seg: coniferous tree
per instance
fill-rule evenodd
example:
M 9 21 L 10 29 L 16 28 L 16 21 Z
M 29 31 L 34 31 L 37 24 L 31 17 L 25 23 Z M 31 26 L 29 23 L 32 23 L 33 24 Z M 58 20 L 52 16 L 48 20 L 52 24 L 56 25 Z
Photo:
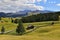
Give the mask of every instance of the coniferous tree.
M 1 21 L 1 16 L 0 19 Z
M 17 25 L 16 32 L 21 35 L 25 33 L 25 28 L 24 30 L 23 24 L 21 20 L 19 20 L 18 27 Z
M 11 19 L 11 22 L 14 23 L 14 21 L 15 20 Z
M 19 21 L 19 19 L 15 19 L 14 23 L 16 23 L 16 25 Z
M 5 30 L 4 26 L 2 26 L 1 30 L 1 34 L 4 34 Z

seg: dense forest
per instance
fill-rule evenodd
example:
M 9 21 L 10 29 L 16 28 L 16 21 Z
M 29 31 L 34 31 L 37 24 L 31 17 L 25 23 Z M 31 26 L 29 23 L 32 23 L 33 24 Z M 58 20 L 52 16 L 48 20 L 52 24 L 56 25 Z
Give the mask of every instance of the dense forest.
M 41 14 L 33 15 L 24 17 L 23 16 L 21 20 L 23 21 L 21 22 L 27 23 L 31 22 L 35 22 L 48 21 L 58 21 L 59 19 L 60 12 L 53 12 L 49 13 L 39 13 Z

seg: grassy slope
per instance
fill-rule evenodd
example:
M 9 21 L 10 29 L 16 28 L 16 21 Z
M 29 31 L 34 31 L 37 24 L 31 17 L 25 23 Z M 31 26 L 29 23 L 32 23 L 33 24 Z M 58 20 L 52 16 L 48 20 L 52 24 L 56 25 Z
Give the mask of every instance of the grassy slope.
M 0 30 L 2 26 L 4 26 L 6 31 L 12 30 L 12 29 L 16 28 L 17 24 L 11 23 L 11 19 L 9 18 L 2 18 L 2 20 L 0 22 Z M 2 21 L 4 22 L 1 22 Z
M 41 27 L 36 30 L 32 32 L 21 36 L 15 35 L 0 35 L 0 40 L 60 40 L 60 22 L 58 21 L 54 23 L 56 23 L 56 24 L 48 26 Z M 6 29 L 7 30 L 11 30 L 15 28 L 16 28 L 17 25 L 12 23 L 9 21 L 8 23 L 6 22 L 2 23 L 4 24 L 0 23 L 0 29 L 2 25 L 4 25 Z M 22 24 L 26 27 L 30 24 L 32 24 L 37 27 L 37 26 L 41 26 L 42 24 L 42 26 L 46 24 L 50 24 L 52 22 L 50 21 L 46 22 L 40 22 L 28 23 L 26 23 Z M 10 20 L 8 19 L 2 19 L 5 21 L 6 20 Z

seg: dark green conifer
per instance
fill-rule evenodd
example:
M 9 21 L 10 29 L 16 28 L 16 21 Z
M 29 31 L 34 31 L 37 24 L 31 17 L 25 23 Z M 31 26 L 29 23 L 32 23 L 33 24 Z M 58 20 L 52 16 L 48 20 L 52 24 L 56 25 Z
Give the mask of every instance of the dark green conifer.
M 25 28 L 24 30 L 23 24 L 21 20 L 19 20 L 18 27 L 17 25 L 16 32 L 21 35 L 25 33 Z

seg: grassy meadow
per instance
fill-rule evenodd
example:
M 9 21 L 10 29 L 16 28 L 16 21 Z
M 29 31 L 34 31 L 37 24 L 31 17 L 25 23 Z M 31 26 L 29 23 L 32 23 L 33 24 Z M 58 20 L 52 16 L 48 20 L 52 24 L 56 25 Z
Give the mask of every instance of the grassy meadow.
M 11 19 L 9 18 L 2 18 L 2 20 L 0 22 L 0 30 L 3 25 L 5 27 L 5 31 L 13 30 L 15 30 L 10 33 L 1 35 L 0 36 L 0 40 L 60 40 L 60 21 L 53 21 L 56 23 L 53 25 L 49 25 L 53 22 L 52 21 L 40 22 L 27 23 L 23 23 L 23 25 L 25 28 L 30 24 L 34 25 L 35 27 L 39 27 L 37 29 L 29 33 L 25 34 L 21 36 L 22 35 L 16 35 L 15 28 L 16 30 L 17 24 L 13 23 L 11 23 Z M 30 31 L 29 29 L 28 31 Z M 15 19 L 15 18 L 14 17 L 14 19 Z M 2 21 L 4 22 L 1 22 Z M 46 26 L 47 25 L 49 26 Z M 27 30 L 26 29 L 26 31 L 27 31 Z

